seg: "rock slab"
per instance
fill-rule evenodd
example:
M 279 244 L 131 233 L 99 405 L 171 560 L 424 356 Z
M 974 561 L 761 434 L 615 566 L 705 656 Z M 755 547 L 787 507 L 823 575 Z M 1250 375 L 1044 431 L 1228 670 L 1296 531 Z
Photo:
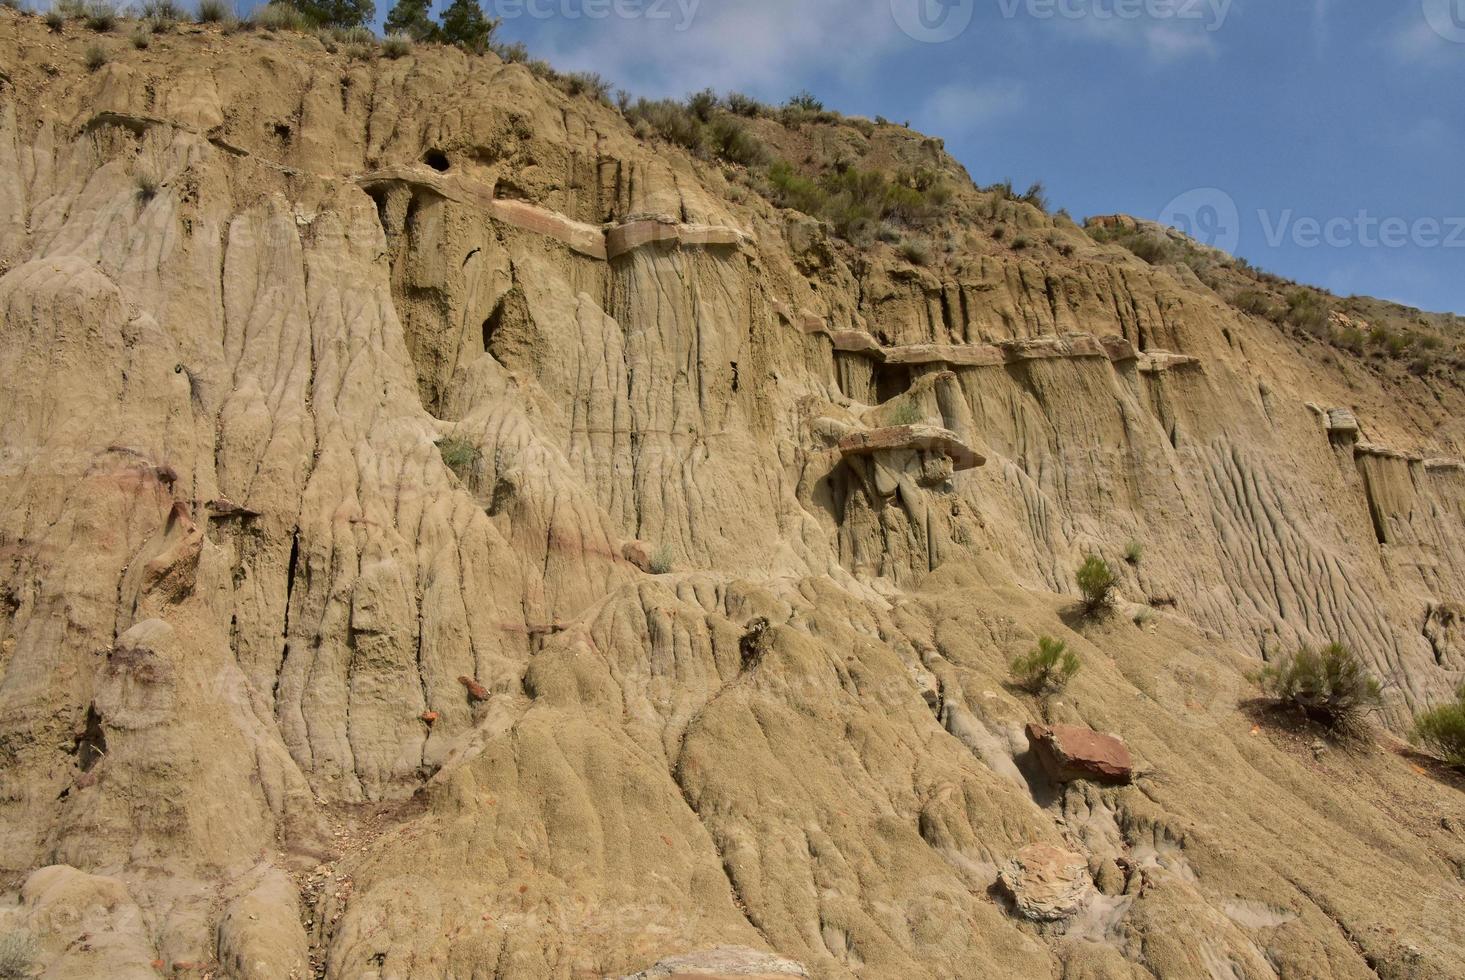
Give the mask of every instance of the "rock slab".
M 1067 725 L 1047 726 L 1029 723 L 1025 731 L 1032 749 L 1051 778 L 1058 782 L 1082 780 L 1114 784 L 1128 783 L 1132 779 L 1133 761 L 1128 749 L 1120 738 L 1084 727 Z
M 999 872 L 999 884 L 1013 901 L 1017 912 L 1028 919 L 1045 922 L 1062 921 L 1082 911 L 1096 892 L 1083 855 L 1049 844 L 1040 843 L 1026 846 Z

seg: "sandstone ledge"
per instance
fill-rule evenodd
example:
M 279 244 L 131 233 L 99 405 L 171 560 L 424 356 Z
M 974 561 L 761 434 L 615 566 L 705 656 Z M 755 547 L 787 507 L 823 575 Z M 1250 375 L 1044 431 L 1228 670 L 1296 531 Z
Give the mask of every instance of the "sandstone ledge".
M 495 197 L 491 189 L 477 181 L 452 174 L 444 174 L 426 167 L 399 165 L 382 168 L 356 177 L 356 182 L 365 189 L 392 184 L 400 184 L 434 194 L 447 200 L 479 207 L 504 224 L 561 242 L 579 254 L 602 261 L 616 258 L 642 247 L 660 243 L 683 247 L 739 246 L 752 239 L 736 228 L 714 225 L 681 223 L 662 215 L 641 216 L 617 225 L 605 226 L 576 221 L 562 214 L 521 200 Z
M 969 470 L 986 464 L 985 458 L 963 443 L 955 433 L 941 427 L 922 424 L 885 427 L 853 433 L 840 440 L 837 448 L 844 457 L 904 450 L 916 450 L 942 453 L 952 459 L 955 471 Z
M 829 336 L 835 351 L 864 355 L 886 364 L 906 366 L 938 365 L 952 367 L 998 366 L 1036 360 L 1074 358 L 1102 358 L 1114 363 L 1137 361 L 1140 372 L 1158 373 L 1179 368 L 1200 366 L 1199 358 L 1156 349 L 1139 353 L 1127 339 L 1121 337 L 1078 334 L 1007 341 L 991 344 L 916 344 L 882 347 L 873 336 L 862 330 L 848 329 L 832 330 L 815 317 L 816 326 L 808 325 L 809 314 L 791 314 L 783 304 L 775 304 L 775 309 L 788 321 L 797 325 L 806 333 L 823 333 Z

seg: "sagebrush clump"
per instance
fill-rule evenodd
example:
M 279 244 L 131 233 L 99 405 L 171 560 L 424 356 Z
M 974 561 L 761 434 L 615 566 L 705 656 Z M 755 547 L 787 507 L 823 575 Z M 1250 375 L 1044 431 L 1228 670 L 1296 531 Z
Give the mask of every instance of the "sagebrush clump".
M 37 948 L 34 940 L 27 932 L 12 931 L 0 934 L 0 980 L 20 980 L 31 975 L 33 963 L 37 955 Z
M 1381 687 L 1351 650 L 1336 642 L 1319 649 L 1304 646 L 1295 653 L 1265 667 L 1254 677 L 1265 693 L 1283 704 L 1299 710 L 1310 719 L 1338 733 L 1351 734 L 1361 730 L 1368 714 L 1381 702 Z
M 1015 681 L 1026 690 L 1036 695 L 1055 693 L 1062 690 L 1081 668 L 1081 659 L 1062 642 L 1048 636 L 1041 636 L 1035 649 L 1014 659 L 1010 666 Z
M 203 24 L 210 24 L 223 22 L 232 17 L 232 8 L 223 0 L 200 0 L 197 10 L 196 17 L 197 22 Z
M 1416 718 L 1412 740 L 1449 765 L 1459 768 L 1465 768 L 1465 684 L 1457 690 L 1455 702 L 1434 709 Z

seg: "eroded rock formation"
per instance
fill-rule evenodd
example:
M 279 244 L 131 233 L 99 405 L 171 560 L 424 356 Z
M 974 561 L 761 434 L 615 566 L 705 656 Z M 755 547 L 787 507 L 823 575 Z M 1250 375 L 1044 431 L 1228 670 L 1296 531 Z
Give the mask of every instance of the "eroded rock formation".
M 1465 598 L 1465 401 L 1457 378 L 1391 376 L 1233 309 L 1183 266 L 1152 266 L 1032 207 L 976 190 L 936 143 L 900 127 L 818 124 L 766 137 L 936 168 L 954 185 L 950 253 L 920 269 L 883 244 L 857 251 L 747 188 L 748 174 L 638 140 L 617 112 L 494 58 L 423 46 L 400 60 L 349 60 L 307 36 L 184 27 L 87 71 L 87 37 L 0 9 L 0 644 L 0 926 L 33 934 L 47 976 L 282 975 L 563 977 L 706 974 L 842 977 L 1456 977 L 1465 969 L 1461 895 L 1465 809 L 1448 779 L 1401 756 L 1396 733 L 1465 677 L 1458 613 Z M 1264 655 L 1334 638 L 1356 649 L 1387 689 L 1374 745 L 1322 755 L 1257 717 L 1247 677 Z M 1029 752 L 1023 726 L 1038 722 L 1118 733 L 1135 757 L 1133 785 L 1054 784 Z M 1005 684 L 1008 662 L 1045 634 L 1063 638 L 1085 663 L 1066 694 L 1043 705 Z M 1159 609 L 1150 623 L 1079 618 L 1072 569 L 1090 551 L 1120 568 L 1123 600 Z M 1013 249 L 981 215 L 998 214 L 1040 242 Z M 1030 897 L 1034 875 L 1059 881 L 1060 902 Z

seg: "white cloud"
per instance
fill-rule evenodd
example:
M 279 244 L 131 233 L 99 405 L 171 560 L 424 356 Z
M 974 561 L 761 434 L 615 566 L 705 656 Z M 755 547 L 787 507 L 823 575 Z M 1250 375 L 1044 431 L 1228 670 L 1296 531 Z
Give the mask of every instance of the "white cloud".
M 918 128 L 944 136 L 955 135 L 975 130 L 1007 116 L 1021 112 L 1027 104 L 1027 88 L 1022 82 L 1013 80 L 997 80 L 976 84 L 951 84 L 937 90 L 927 99 L 918 116 Z
M 848 79 L 864 78 L 878 60 L 906 39 L 894 26 L 887 0 L 800 0 L 672 0 L 654 5 L 646 0 L 640 6 L 665 10 L 671 15 L 665 18 L 611 16 L 594 22 L 593 30 L 535 31 L 532 47 L 558 66 L 597 71 L 632 89 L 649 94 L 680 96 L 692 89 L 710 86 L 720 90 L 746 90 L 781 100 L 818 73 L 832 73 Z M 519 25 L 506 23 L 511 32 Z
M 1104 43 L 1122 47 L 1143 49 L 1155 62 L 1168 63 L 1194 56 L 1214 57 L 1218 54 L 1217 31 L 1208 28 L 1208 22 L 1196 19 L 1088 17 L 1053 21 L 1043 23 L 1065 28 L 1070 39 Z

